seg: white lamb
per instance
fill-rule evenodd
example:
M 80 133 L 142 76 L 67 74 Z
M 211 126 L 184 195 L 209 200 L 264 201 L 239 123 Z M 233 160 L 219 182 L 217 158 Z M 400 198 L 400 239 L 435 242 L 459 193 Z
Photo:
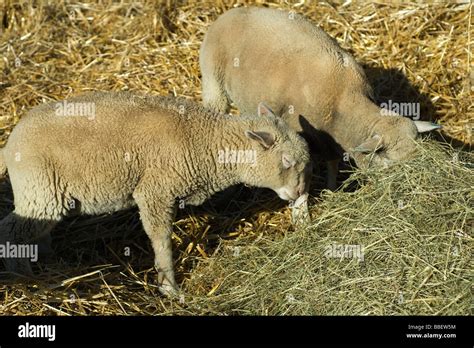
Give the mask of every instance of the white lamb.
M 7 145 L 0 153 L 0 177 L 8 170 L 14 194 L 15 211 L 0 221 L 0 243 L 31 243 L 45 238 L 57 223 L 69 214 L 101 214 L 138 206 L 144 228 L 152 243 L 159 280 L 163 292 L 169 293 L 178 290 L 174 276 L 171 245 L 172 224 L 179 201 L 198 206 L 214 193 L 239 183 L 273 189 L 284 200 L 295 200 L 306 192 L 311 168 L 307 143 L 263 105 L 258 106 L 259 116 L 237 118 L 220 114 L 188 101 L 162 97 L 139 96 L 129 93 L 90 93 L 58 103 L 45 104 L 34 108 L 22 118 L 9 137 Z M 25 259 L 6 259 L 8 270 L 31 273 L 29 261 Z M 222 156 L 222 151 L 252 151 L 251 161 L 243 163 Z M 92 105 L 93 115 L 76 115 L 65 112 L 64 105 Z
M 243 7 L 230 10 L 218 18 L 210 27 L 203 42 L 200 53 L 200 64 L 202 75 L 203 101 L 206 106 L 225 112 L 232 101 L 244 113 L 254 110 L 259 102 L 264 101 L 295 130 L 302 133 L 308 142 L 312 152 L 328 160 L 328 187 L 336 189 L 337 164 L 344 151 L 351 155 L 358 166 L 364 167 L 370 164 L 387 166 L 410 156 L 415 150 L 414 140 L 420 132 L 430 131 L 441 127 L 429 122 L 416 121 L 396 115 L 385 116 L 386 112 L 371 100 L 372 90 L 360 65 L 325 32 L 304 17 L 291 12 L 265 8 Z

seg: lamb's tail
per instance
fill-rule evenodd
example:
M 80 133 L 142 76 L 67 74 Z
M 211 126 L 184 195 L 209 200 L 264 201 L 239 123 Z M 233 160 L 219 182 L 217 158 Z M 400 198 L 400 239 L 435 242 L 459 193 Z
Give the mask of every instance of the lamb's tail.
M 4 160 L 3 151 L 4 150 L 0 149 L 0 178 L 4 177 L 6 175 L 7 171 L 7 167 Z

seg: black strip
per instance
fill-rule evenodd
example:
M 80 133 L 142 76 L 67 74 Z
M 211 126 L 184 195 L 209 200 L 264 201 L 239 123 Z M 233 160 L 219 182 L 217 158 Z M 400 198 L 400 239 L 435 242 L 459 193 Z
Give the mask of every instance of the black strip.
M 256 345 L 268 344 L 294 347 L 304 345 L 314 346 L 327 345 L 340 345 L 349 346 L 375 344 L 413 346 L 461 346 L 472 347 L 473 337 L 472 331 L 474 327 L 472 317 L 32 317 L 0 317 L 0 347 L 4 348 L 13 345 L 30 345 L 37 343 L 52 345 L 119 345 L 136 346 L 148 344 L 158 347 L 184 345 L 188 346 L 211 345 L 227 346 L 231 344 Z M 37 325 L 55 325 L 55 341 L 51 342 L 46 338 L 19 338 L 19 326 L 27 323 Z M 455 334 L 457 338 L 433 338 L 434 334 Z M 408 338 L 407 334 L 431 335 L 431 337 L 415 338 Z

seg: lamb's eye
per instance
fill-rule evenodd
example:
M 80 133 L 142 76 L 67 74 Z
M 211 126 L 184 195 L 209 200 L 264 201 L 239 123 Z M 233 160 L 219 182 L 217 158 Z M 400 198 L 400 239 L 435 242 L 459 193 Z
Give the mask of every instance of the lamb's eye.
M 384 146 L 380 147 L 379 149 L 377 149 L 376 153 L 379 155 L 385 155 L 386 153 L 386 148 Z
M 288 155 L 284 154 L 282 156 L 282 162 L 284 169 L 288 169 L 296 164 L 294 160 L 289 157 Z
M 380 157 L 384 159 L 388 159 L 388 154 L 386 149 L 384 148 L 382 148 L 375 153 Z

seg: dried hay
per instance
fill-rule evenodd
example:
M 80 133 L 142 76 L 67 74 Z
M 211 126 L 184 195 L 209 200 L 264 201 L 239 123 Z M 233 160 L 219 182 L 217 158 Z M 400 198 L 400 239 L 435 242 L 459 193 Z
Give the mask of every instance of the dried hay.
M 37 265 L 41 274 L 38 279 L 0 285 L 0 314 L 13 315 L 237 314 L 470 314 L 472 282 L 472 154 L 426 142 L 419 158 L 389 171 L 355 172 L 340 192 L 322 194 L 314 190 L 313 224 L 305 229 L 294 231 L 289 222 L 289 212 L 285 204 L 266 191 L 246 189 L 224 208 L 212 205 L 182 210 L 175 225 L 176 267 L 186 294 L 182 301 L 171 301 L 159 295 L 152 266 L 152 251 L 135 211 L 122 212 L 109 216 L 73 218 L 63 222 L 54 232 L 55 257 L 49 262 Z M 171 94 L 200 99 L 198 50 L 207 27 L 226 9 L 249 2 L 194 2 L 166 1 L 145 3 L 87 2 L 15 2 L 7 0 L 0 5 L 0 145 L 4 143 L 14 126 L 29 108 L 42 102 L 56 100 L 90 90 L 135 90 L 153 94 Z M 266 3 L 261 5 L 290 9 L 308 16 L 334 37 L 364 65 L 376 92 L 377 101 L 421 102 L 422 118 L 439 120 L 444 126 L 444 137 L 469 146 L 472 142 L 473 109 L 470 42 L 472 5 L 466 3 L 448 4 L 350 3 L 342 4 L 329 3 L 291 4 Z M 364 260 L 327 257 L 326 248 L 334 243 L 364 246 Z M 0 218 L 13 209 L 10 186 L 4 182 L 0 187 Z M 321 180 L 315 176 L 315 188 Z
M 354 192 L 324 192 L 314 212 L 313 223 L 305 229 L 290 232 L 279 238 L 264 233 L 258 240 L 247 236 L 222 243 L 218 251 L 195 269 L 187 286 L 204 296 L 192 304 L 207 309 L 210 313 L 273 315 L 278 314 L 307 315 L 370 315 L 415 314 L 438 315 L 469 314 L 472 306 L 472 257 L 474 241 L 472 154 L 459 153 L 427 141 L 420 150 L 420 157 L 405 163 L 392 170 L 357 171 L 344 185 L 356 183 L 362 187 Z

